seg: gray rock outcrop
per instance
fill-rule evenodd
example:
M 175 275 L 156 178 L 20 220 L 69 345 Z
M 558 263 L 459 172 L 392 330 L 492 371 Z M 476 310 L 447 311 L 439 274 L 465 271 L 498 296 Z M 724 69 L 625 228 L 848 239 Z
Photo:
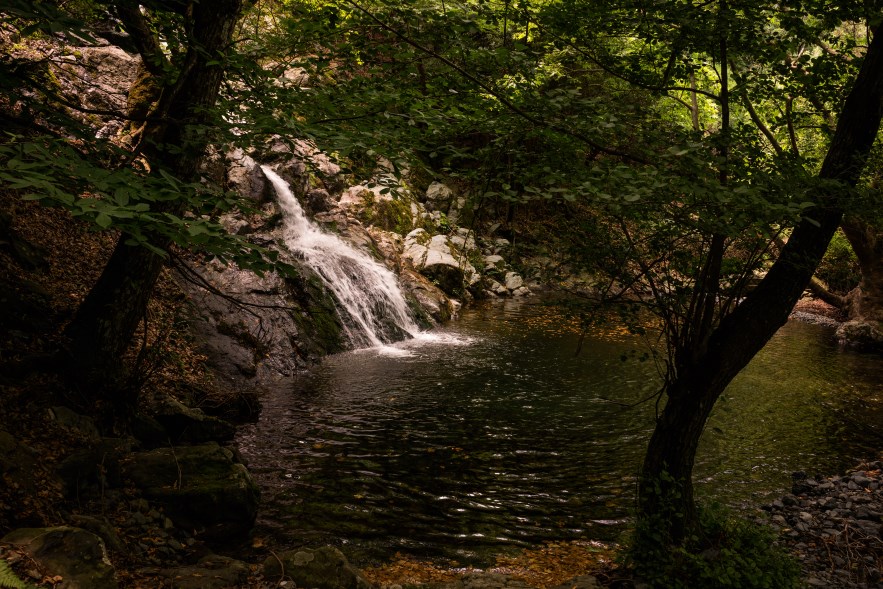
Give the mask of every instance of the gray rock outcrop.
M 404 244 L 403 258 L 409 261 L 417 271 L 433 280 L 443 292 L 452 296 L 463 296 L 465 289 L 475 284 L 480 280 L 480 276 L 472 265 L 450 240 L 447 235 L 438 235 L 430 236 L 422 227 L 412 231 L 406 236 Z

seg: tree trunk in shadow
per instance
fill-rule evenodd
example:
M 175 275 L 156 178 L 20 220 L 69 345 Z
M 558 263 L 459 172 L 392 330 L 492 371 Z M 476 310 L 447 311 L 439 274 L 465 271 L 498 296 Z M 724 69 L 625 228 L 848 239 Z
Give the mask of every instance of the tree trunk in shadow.
M 722 318 L 701 348 L 680 351 L 676 377 L 667 386 L 667 403 L 658 419 L 643 463 L 638 492 L 638 525 L 651 526 L 664 543 L 682 545 L 689 532 L 697 527 L 692 492 L 692 470 L 698 441 L 712 408 L 724 389 L 787 320 L 791 310 L 808 284 L 843 216 L 842 200 L 848 188 L 856 185 L 878 131 L 883 110 L 883 37 L 875 34 L 854 85 L 844 104 L 835 134 L 819 175 L 820 179 L 838 181 L 823 184 L 815 198 L 816 207 L 805 214 L 812 218 L 801 221 L 764 279 L 730 314 Z
M 110 413 L 114 422 L 125 422 L 135 408 L 138 392 L 120 390 L 124 375 L 122 360 L 140 321 L 146 316 L 147 305 L 166 259 L 146 248 L 127 244 L 128 236 L 123 234 L 102 274 L 81 305 L 65 332 L 69 342 L 66 355 L 66 373 L 85 398 L 101 403 L 105 414 Z M 184 181 L 194 180 L 207 145 L 203 126 L 207 123 L 206 111 L 215 106 L 224 72 L 224 56 L 230 46 L 235 26 L 242 9 L 242 0 L 194 2 L 187 51 L 175 80 L 165 80 L 156 108 L 143 129 L 140 151 L 153 173 L 162 170 Z M 184 206 L 178 201 L 154 207 L 160 213 L 182 214 Z M 156 235 L 149 238 L 152 245 L 163 251 L 169 250 L 170 239 Z

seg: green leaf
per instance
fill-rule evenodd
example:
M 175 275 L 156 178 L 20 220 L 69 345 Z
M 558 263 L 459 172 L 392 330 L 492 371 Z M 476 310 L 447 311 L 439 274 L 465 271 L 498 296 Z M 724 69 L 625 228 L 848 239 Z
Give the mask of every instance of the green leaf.
M 99 213 L 95 220 L 96 224 L 103 228 L 109 228 L 113 221 L 111 217 L 104 213 Z

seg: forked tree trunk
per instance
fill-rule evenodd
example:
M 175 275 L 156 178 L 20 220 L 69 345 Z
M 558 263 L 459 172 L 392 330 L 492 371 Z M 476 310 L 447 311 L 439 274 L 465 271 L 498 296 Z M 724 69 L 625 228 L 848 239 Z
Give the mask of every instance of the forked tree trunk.
M 803 220 L 795 229 L 776 262 L 761 282 L 731 314 L 723 318 L 710 336 L 707 345 L 689 361 L 678 367 L 678 377 L 668 388 L 668 401 L 658 420 L 646 454 L 639 483 L 638 521 L 654 526 L 665 542 L 680 545 L 696 523 L 692 486 L 692 471 L 698 442 L 712 408 L 724 389 L 786 321 L 791 310 L 810 280 L 843 216 L 840 190 L 828 183 L 815 197 L 816 207 L 807 213 L 813 220 Z M 844 104 L 832 142 L 819 175 L 820 179 L 837 181 L 845 187 L 856 185 L 878 131 L 883 110 L 883 39 L 876 31 L 853 87 Z
M 122 235 L 102 274 L 81 305 L 65 333 L 69 341 L 67 371 L 84 396 L 106 401 L 116 418 L 123 419 L 132 411 L 136 398 L 118 389 L 123 356 L 141 319 L 145 317 L 148 301 L 164 264 L 164 258 L 145 248 L 126 245 L 127 235 Z M 142 136 L 142 152 L 154 172 L 162 169 L 185 182 L 194 179 L 206 148 L 206 140 L 198 127 L 206 121 L 205 112 L 216 103 L 224 71 L 223 56 L 229 48 L 242 6 L 242 0 L 214 0 L 194 3 L 188 50 L 177 78 L 164 86 L 155 113 L 147 123 Z M 170 244 L 167 238 L 156 236 L 150 242 L 165 251 Z M 181 203 L 169 203 L 161 212 L 183 213 Z M 169 152 L 169 146 L 177 148 L 174 154 Z

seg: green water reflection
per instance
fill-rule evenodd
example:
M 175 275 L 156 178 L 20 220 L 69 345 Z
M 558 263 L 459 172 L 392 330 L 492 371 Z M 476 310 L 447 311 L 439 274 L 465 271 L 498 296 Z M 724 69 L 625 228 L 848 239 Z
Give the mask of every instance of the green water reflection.
M 613 329 L 589 333 L 576 357 L 579 337 L 564 317 L 535 302 L 506 302 L 470 310 L 437 334 L 440 341 L 411 342 L 388 350 L 347 353 L 328 358 L 310 374 L 281 386 L 267 398 L 260 422 L 242 432 L 238 442 L 265 489 L 265 504 L 260 517 L 261 529 L 291 544 L 341 543 L 359 561 L 388 558 L 397 551 L 480 562 L 503 549 L 565 538 L 613 538 L 619 533 L 632 507 L 635 476 L 653 423 L 654 407 L 650 402 L 628 410 L 622 406 L 649 396 L 659 385 L 654 363 L 620 359 L 643 347 L 642 341 Z M 879 358 L 843 352 L 833 343 L 831 329 L 790 322 L 733 384 L 715 410 L 700 449 L 696 470 L 699 493 L 733 503 L 762 500 L 785 491 L 794 470 L 835 472 L 883 448 L 882 364 Z

